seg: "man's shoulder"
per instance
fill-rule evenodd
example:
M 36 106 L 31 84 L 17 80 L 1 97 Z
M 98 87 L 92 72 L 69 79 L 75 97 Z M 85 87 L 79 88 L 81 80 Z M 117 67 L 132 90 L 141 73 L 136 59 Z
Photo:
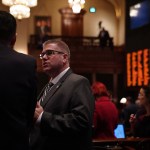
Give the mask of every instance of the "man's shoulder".
M 35 60 L 33 61 L 37 60 L 31 55 L 26 54 L 18 52 L 16 52 L 16 56 L 17 54 L 19 58 L 22 59 L 33 60 L 31 61 Z
M 74 71 L 70 68 L 69 68 L 62 77 L 61 80 L 66 80 L 64 79 L 76 81 L 77 80 L 89 80 L 87 78 L 82 75 L 72 72 Z
M 36 66 L 36 60 L 33 56 L 25 54 L 18 52 L 15 51 L 12 60 L 13 58 L 17 65 L 18 63 L 19 67 L 20 65 L 24 66 L 28 66 L 30 68 L 31 66 L 31 68 Z
M 69 74 L 74 78 L 81 79 L 88 79 L 84 76 L 79 74 L 73 73 Z
M 89 80 L 85 77 L 82 75 L 74 73 L 71 73 L 68 78 L 70 80 L 77 82 L 77 81 L 80 82 L 84 81 L 89 82 Z

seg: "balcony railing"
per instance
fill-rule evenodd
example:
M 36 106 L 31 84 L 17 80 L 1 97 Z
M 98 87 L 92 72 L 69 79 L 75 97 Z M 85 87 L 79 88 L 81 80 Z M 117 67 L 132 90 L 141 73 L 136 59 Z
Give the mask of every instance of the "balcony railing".
M 94 47 L 92 46 L 96 47 L 100 47 L 100 41 L 98 37 L 86 36 L 81 36 L 83 37 L 79 36 L 75 37 L 68 36 L 64 36 L 54 35 L 50 36 L 46 35 L 45 37 L 41 38 L 36 35 L 31 35 L 30 37 L 29 46 L 38 48 L 40 49 L 42 45 L 43 42 L 49 39 L 60 39 L 67 43 L 69 47 L 76 46 L 74 47 L 86 46 L 90 47 L 90 46 Z M 106 47 L 110 47 L 108 48 L 113 49 L 113 39 L 114 38 L 110 37 L 107 43 Z

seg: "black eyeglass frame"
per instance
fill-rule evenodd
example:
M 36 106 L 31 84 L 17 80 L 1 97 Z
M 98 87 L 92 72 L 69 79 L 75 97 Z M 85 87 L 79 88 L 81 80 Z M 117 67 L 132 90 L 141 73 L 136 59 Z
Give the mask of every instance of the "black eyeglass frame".
M 64 54 L 66 53 L 55 50 L 52 50 L 48 49 L 49 50 L 45 50 L 45 52 L 41 53 L 39 56 L 40 59 L 43 59 L 44 55 L 49 56 L 56 54 Z

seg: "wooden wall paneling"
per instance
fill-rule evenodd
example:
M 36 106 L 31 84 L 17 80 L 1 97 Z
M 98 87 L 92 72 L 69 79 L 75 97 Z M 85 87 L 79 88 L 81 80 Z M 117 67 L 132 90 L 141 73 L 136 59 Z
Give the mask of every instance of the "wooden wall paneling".
M 67 7 L 59 9 L 59 11 L 61 15 L 61 28 L 62 36 L 83 36 L 83 17 L 86 12 L 85 10 L 80 10 L 82 11 L 78 14 L 73 13 L 71 8 L 70 7 Z

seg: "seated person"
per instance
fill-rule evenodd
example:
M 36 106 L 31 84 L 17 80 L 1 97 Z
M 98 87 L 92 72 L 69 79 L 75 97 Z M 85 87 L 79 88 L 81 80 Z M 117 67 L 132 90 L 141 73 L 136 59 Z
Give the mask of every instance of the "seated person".
M 124 109 L 122 111 L 122 117 L 125 127 L 126 130 L 129 130 L 130 129 L 130 125 L 129 121 L 130 117 L 131 114 L 135 114 L 136 113 L 138 109 L 138 105 L 135 104 L 132 98 L 133 97 L 127 96 L 126 99 L 126 101 Z
M 138 137 L 145 138 L 150 137 L 150 86 L 145 86 L 141 87 L 141 88 L 139 92 L 138 98 L 140 101 L 141 108 L 139 110 L 136 114 L 131 114 L 130 118 L 129 122 L 130 121 L 134 137 Z
M 95 96 L 95 109 L 94 113 L 93 128 L 93 139 L 111 139 L 115 138 L 114 131 L 114 130 L 117 126 L 118 122 L 118 111 L 114 103 L 111 101 L 106 87 L 103 83 L 99 82 L 94 82 L 92 86 L 93 95 Z

